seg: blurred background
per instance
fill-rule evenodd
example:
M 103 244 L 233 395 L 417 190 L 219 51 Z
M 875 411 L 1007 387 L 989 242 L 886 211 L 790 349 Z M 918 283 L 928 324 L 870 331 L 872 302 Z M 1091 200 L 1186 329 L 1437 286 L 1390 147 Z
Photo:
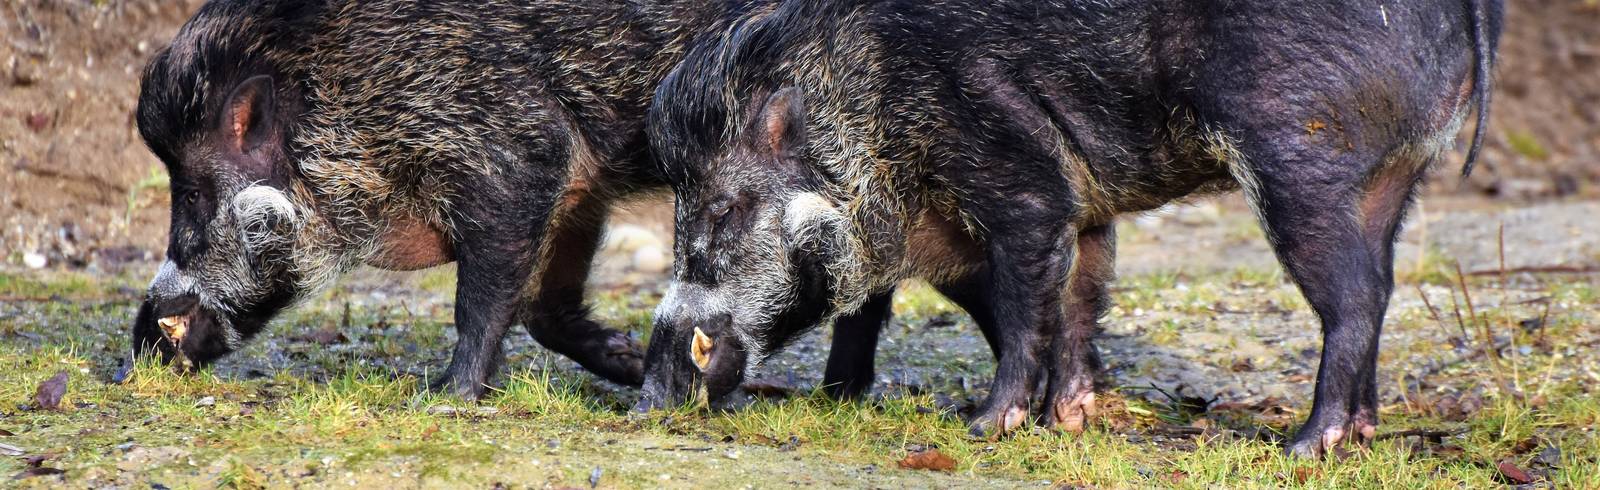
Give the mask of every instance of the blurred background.
M 133 121 L 140 72 L 148 57 L 168 41 L 201 0 L 6 0 L 0 8 L 0 262 L 10 267 L 92 269 L 159 258 L 165 246 L 168 202 L 167 179 L 159 161 L 142 146 Z M 1528 207 L 1553 202 L 1593 201 L 1600 193 L 1600 0 L 1510 0 L 1498 65 L 1491 124 L 1482 163 L 1470 180 L 1456 177 L 1463 152 L 1457 151 L 1438 168 L 1428 189 L 1428 200 L 1445 199 L 1448 209 Z M 671 232 L 656 202 L 621 217 L 659 235 Z M 1238 207 L 1237 197 L 1202 204 L 1201 216 Z M 632 261 L 639 229 L 628 229 L 629 243 L 615 248 L 624 262 Z M 1472 127 L 1468 123 L 1456 147 L 1465 148 Z M 653 257 L 641 257 L 643 269 L 656 269 Z M 1555 229 L 1535 228 L 1532 233 L 1558 233 Z M 1186 212 L 1168 209 L 1151 216 Z M 643 242 L 671 242 L 659 236 Z

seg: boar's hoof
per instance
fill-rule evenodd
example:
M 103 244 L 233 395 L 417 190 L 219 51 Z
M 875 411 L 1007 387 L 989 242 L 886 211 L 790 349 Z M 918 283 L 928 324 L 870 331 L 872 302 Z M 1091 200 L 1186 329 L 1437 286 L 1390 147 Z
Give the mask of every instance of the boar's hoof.
M 439 394 L 455 396 L 468 401 L 477 401 L 482 398 L 486 390 L 484 384 L 467 381 L 459 381 L 452 374 L 448 373 L 429 384 L 429 390 Z
M 1287 454 L 1294 457 L 1308 459 L 1320 459 L 1330 453 L 1339 455 L 1341 458 L 1350 454 L 1341 447 L 1344 442 L 1353 442 L 1359 447 L 1366 447 L 1376 437 L 1376 425 L 1360 424 L 1352 428 L 1339 424 L 1317 431 L 1308 426 L 1302 429 L 1284 450 Z M 1353 432 L 1355 436 L 1352 440 L 1346 440 Z
M 1338 447 L 1339 443 L 1344 439 L 1346 432 L 1343 427 L 1336 426 L 1317 431 L 1307 429 L 1311 428 L 1303 428 L 1290 443 L 1286 450 L 1288 455 L 1298 458 L 1313 460 L 1321 459 L 1324 455 Z
M 1096 414 L 1095 394 L 1091 391 L 1082 393 L 1070 398 L 1066 397 L 1061 397 L 1056 400 L 1051 408 L 1050 416 L 1046 418 L 1045 423 L 1050 427 L 1059 431 L 1076 434 L 1084 431 L 1089 421 Z
M 622 332 L 613 332 L 605 341 L 604 347 L 598 351 L 604 354 L 598 357 L 592 365 L 585 363 L 585 367 L 598 375 L 618 384 L 637 387 L 643 385 L 644 371 L 644 350 L 629 334 Z
M 1358 443 L 1364 446 L 1369 446 L 1372 442 L 1376 440 L 1376 425 L 1363 423 L 1357 425 Z
M 969 426 L 969 433 L 975 437 L 986 437 L 1003 435 L 1012 431 L 1024 424 L 1028 418 L 1028 410 L 1024 407 L 1016 405 L 994 411 L 998 413 L 983 413 L 975 414 Z

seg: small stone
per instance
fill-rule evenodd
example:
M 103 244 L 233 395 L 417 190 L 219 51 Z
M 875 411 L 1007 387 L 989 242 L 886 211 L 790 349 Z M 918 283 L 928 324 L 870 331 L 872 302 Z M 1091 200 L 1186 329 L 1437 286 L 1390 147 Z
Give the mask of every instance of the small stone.
M 428 408 L 427 413 L 431 415 L 455 415 L 458 411 L 455 407 L 447 405 L 436 405 Z
M 48 265 L 48 260 L 44 255 L 34 252 L 24 253 L 22 260 L 25 266 L 32 269 L 42 269 Z
M 634 251 L 632 258 L 632 266 L 634 270 L 642 272 L 653 273 L 659 273 L 663 272 L 667 269 L 668 263 L 666 255 L 660 247 L 656 245 L 646 245 Z
M 629 253 L 648 246 L 660 247 L 663 242 L 651 231 L 643 227 L 630 224 L 623 224 L 608 228 L 602 247 L 604 251 L 619 253 Z
M 6 444 L 0 442 L 0 455 L 9 456 L 20 456 L 26 453 L 26 451 L 19 447 Z
M 197 401 L 196 404 L 197 407 L 205 407 L 214 406 L 216 402 L 215 396 L 206 396 Z

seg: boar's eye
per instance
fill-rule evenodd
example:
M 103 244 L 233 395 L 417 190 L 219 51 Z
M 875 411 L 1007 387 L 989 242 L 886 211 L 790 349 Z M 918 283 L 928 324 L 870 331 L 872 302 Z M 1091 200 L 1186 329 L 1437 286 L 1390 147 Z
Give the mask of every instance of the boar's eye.
M 712 236 L 723 237 L 733 229 L 729 227 L 741 225 L 750 201 L 745 195 L 741 194 L 726 201 L 713 212 L 713 221 Z

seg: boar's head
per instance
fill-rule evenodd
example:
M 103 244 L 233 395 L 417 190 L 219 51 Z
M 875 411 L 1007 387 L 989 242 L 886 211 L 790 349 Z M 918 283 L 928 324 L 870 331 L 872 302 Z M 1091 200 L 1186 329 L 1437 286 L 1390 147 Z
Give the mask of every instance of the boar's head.
M 169 239 L 164 261 L 149 288 L 132 329 L 132 356 L 150 355 L 188 367 L 203 365 L 239 348 L 244 341 L 261 331 L 274 315 L 301 297 L 330 268 L 323 226 L 314 226 L 316 205 L 289 156 L 293 117 L 300 107 L 295 90 L 262 58 L 218 45 L 224 38 L 195 31 L 206 27 L 190 23 L 171 46 L 156 54 L 144 72 L 136 116 L 140 134 L 151 151 L 163 162 L 170 177 L 171 207 Z M 125 378 L 132 358 L 115 377 Z
M 652 141 L 665 178 L 671 183 L 676 199 L 674 280 L 657 311 L 646 357 L 646 381 L 638 409 L 644 410 L 688 401 L 704 403 L 716 400 L 739 386 L 751 361 L 758 361 L 833 313 L 837 266 L 853 259 L 848 219 L 827 200 L 823 177 L 806 155 L 806 116 L 800 91 L 789 87 L 753 101 L 748 120 L 727 131 L 701 126 L 702 114 L 681 115 L 657 105 L 652 112 Z

